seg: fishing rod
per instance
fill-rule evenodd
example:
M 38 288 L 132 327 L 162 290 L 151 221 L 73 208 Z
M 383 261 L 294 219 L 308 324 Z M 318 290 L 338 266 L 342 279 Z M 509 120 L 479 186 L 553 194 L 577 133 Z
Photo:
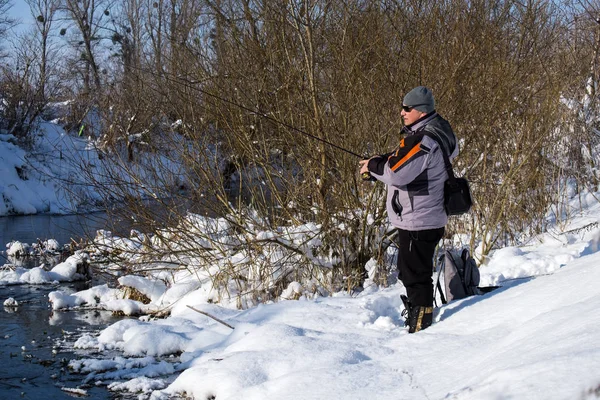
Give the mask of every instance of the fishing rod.
M 268 113 L 255 109 L 250 108 L 230 99 L 219 96 L 197 87 L 193 86 L 194 82 L 179 77 L 175 78 L 164 75 L 164 78 L 172 82 L 197 91 L 202 94 L 213 98 L 224 103 L 232 105 L 250 113 L 275 123 L 302 134 L 308 137 L 319 141 L 332 147 L 363 160 L 365 159 L 365 157 L 357 153 L 319 137 L 309 133 L 299 128 L 278 119 L 272 116 L 273 113 Z M 155 75 L 152 71 L 150 74 Z
M 183 86 L 187 88 L 195 90 L 203 95 L 208 96 L 224 103 L 232 105 L 259 117 L 263 118 L 270 121 L 302 134 L 310 138 L 314 139 L 341 151 L 361 159 L 361 160 L 365 160 L 369 158 L 335 144 L 329 141 L 309 133 L 301 129 L 286 122 L 280 120 L 272 116 L 272 111 L 270 114 L 259 110 L 250 108 L 230 99 L 213 94 L 194 85 L 196 82 L 195 82 L 179 77 L 172 78 L 172 74 L 168 73 L 161 77 L 167 80 Z M 365 181 L 375 181 L 376 179 L 367 172 L 361 174 L 361 179 Z M 140 67 L 136 69 L 154 76 L 159 77 L 156 73 Z

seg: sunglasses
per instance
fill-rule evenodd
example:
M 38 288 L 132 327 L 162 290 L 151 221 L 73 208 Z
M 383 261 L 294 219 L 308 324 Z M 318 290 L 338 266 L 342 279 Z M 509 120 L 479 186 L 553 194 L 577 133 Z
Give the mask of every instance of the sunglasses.
M 416 104 L 418 105 L 410 106 L 402 105 L 402 110 L 408 113 L 409 112 L 411 112 L 416 106 L 420 106 L 425 104 Z

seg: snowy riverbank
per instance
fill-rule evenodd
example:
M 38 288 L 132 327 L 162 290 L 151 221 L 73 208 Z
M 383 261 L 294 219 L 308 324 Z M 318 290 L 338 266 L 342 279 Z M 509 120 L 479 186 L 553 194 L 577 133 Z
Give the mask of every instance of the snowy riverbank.
M 569 224 L 529 240 L 527 245 L 496 250 L 486 266 L 481 267 L 482 286 L 499 285 L 503 287 L 485 295 L 459 300 L 436 310 L 434 326 L 416 335 L 407 335 L 400 313 L 403 287 L 399 282 L 387 288 L 371 285 L 354 296 L 341 292 L 327 297 L 305 290 L 297 283 L 291 283 L 284 295 L 299 299 L 270 302 L 240 311 L 234 298 L 215 304 L 209 278 L 193 273 L 193 263 L 182 271 L 165 270 L 145 276 L 120 276 L 121 289 L 100 285 L 80 292 L 53 291 L 49 295 L 54 309 L 92 307 L 133 315 L 171 310 L 167 318 L 154 318 L 148 315 L 121 320 L 97 333 L 87 332 L 72 344 L 83 356 L 68 363 L 72 370 L 83 375 L 82 384 L 105 385 L 113 392 L 138 393 L 140 398 L 165 399 L 183 393 L 197 399 L 288 399 L 376 398 L 381 399 L 492 399 L 499 398 L 590 399 L 595 397 L 600 384 L 596 371 L 600 366 L 600 274 L 599 229 L 600 205 L 590 196 L 584 198 L 585 209 L 573 216 Z M 131 249 L 142 244 L 141 240 L 110 237 L 105 232 L 103 239 Z M 124 287 L 135 288 L 146 300 L 124 299 Z M 233 326 L 234 330 L 197 311 L 207 313 Z
M 502 286 L 489 294 L 457 301 L 436 309 L 434 326 L 415 335 L 408 335 L 402 323 L 400 294 L 405 292 L 401 282 L 383 288 L 367 280 L 361 293 L 349 293 L 322 286 L 321 281 L 291 282 L 275 301 L 252 298 L 253 278 L 261 285 L 266 274 L 269 285 L 288 272 L 300 270 L 299 260 L 309 260 L 325 275 L 335 262 L 334 255 L 316 257 L 312 250 L 321 245 L 318 227 L 311 223 L 268 232 L 255 228 L 249 216 L 244 234 L 267 244 L 250 250 L 229 236 L 227 221 L 190 214 L 179 229 L 186 237 L 167 231 L 159 239 L 134 231 L 126 239 L 101 230 L 95 235 L 98 254 L 79 252 L 50 269 L 40 266 L 30 269 L 7 264 L 0 269 L 0 285 L 52 285 L 47 294 L 56 321 L 69 310 L 91 310 L 129 316 L 99 331 L 88 330 L 68 340 L 80 357 L 69 361 L 67 367 L 82 377 L 82 387 L 66 388 L 84 396 L 90 387 L 103 386 L 113 392 L 157 400 L 184 395 L 199 399 L 391 399 L 495 399 L 499 398 L 592 399 L 600 392 L 600 333 L 597 328 L 600 321 L 600 205 L 597 194 L 581 194 L 571 207 L 571 219 L 520 246 L 495 250 L 481 269 L 481 286 Z M 50 123 L 36 144 L 39 153 L 32 159 L 14 144 L 12 136 L 0 135 L 0 181 L 4 202 L 0 204 L 0 216 L 13 213 L 64 212 L 77 206 L 55 184 L 57 177 L 72 182 L 80 177 L 64 158 L 67 150 L 88 161 L 97 159 L 93 144 L 85 138 L 72 138 Z M 104 267 L 118 279 L 118 288 L 103 284 L 79 291 L 67 290 L 58 283 L 90 278 L 89 264 L 105 250 L 132 262 L 136 269 L 125 272 L 115 264 Z M 8 244 L 7 257 L 30 250 L 56 252 L 59 243 L 45 241 L 42 250 L 16 241 Z M 163 246 L 164 258 L 146 264 L 142 250 L 147 246 Z M 215 279 L 221 269 L 234 265 L 242 275 L 236 282 Z M 185 254 L 185 249 L 199 247 L 217 255 L 203 260 Z M 11 313 L 19 313 L 20 299 L 9 297 L 0 300 Z M 286 255 L 266 239 L 292 244 L 296 251 Z M 272 269 L 262 271 L 256 260 L 269 260 Z M 365 264 L 372 278 L 375 260 Z M 93 200 L 93 189 L 84 195 Z
M 107 201 L 104 185 L 114 184 L 111 177 L 119 177 L 118 184 L 126 188 L 132 196 L 143 198 L 153 197 L 137 182 L 156 179 L 153 162 L 171 174 L 170 181 L 164 185 L 179 186 L 183 178 L 178 174 L 180 161 L 169 158 L 169 150 L 165 149 L 163 154 L 154 152 L 150 158 L 140 154 L 135 160 L 123 161 L 120 147 L 101 150 L 103 138 L 94 138 L 83 135 L 79 136 L 66 131 L 58 120 L 46 121 L 40 119 L 26 146 L 11 134 L 0 134 L 0 217 L 10 215 L 47 214 L 69 214 L 94 211 L 105 208 Z M 67 103 L 53 104 L 55 114 L 60 115 Z M 138 137 L 134 135 L 126 140 L 136 141 Z M 175 136 L 171 136 L 169 140 L 174 140 Z M 111 199 L 113 203 L 119 199 Z
M 3 161 L 0 165 L 0 192 L 2 196 L 0 203 L 0 216 L 11 215 L 44 213 L 59 214 L 72 213 L 78 210 L 80 200 L 93 201 L 97 196 L 93 188 L 87 185 L 81 170 L 84 161 L 92 165 L 98 161 L 98 154 L 92 141 L 87 138 L 80 138 L 69 135 L 59 125 L 48 122 L 41 122 L 38 135 L 34 137 L 32 150 L 27 152 L 17 145 L 16 139 L 12 135 L 0 134 L 0 157 Z

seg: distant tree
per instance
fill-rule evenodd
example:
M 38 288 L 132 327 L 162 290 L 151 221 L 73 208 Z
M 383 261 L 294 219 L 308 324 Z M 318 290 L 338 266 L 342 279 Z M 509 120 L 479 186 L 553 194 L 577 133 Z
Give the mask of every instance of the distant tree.
M 83 66 L 80 70 L 83 86 L 83 92 L 90 96 L 92 90 L 98 92 L 101 88 L 101 69 L 99 61 L 100 55 L 98 54 L 101 41 L 106 38 L 105 26 L 110 14 L 111 1 L 107 0 L 61 0 L 59 8 L 64 14 L 66 19 L 72 23 L 71 32 L 68 36 L 69 42 L 78 53 L 73 65 L 76 66 L 82 65 Z
M 56 60 L 51 60 L 53 53 L 57 53 L 52 49 L 51 36 L 52 27 L 55 22 L 56 13 L 59 5 L 59 0 L 26 0 L 30 8 L 31 15 L 35 21 L 36 43 L 36 51 L 38 55 L 39 77 L 38 90 L 41 104 L 45 104 L 49 96 L 48 85 L 51 75 L 52 62 L 56 63 Z
M 8 14 L 13 5 L 11 0 L 0 0 L 0 59 L 4 56 L 3 51 L 3 47 L 2 45 L 7 36 L 7 32 L 16 24 L 16 21 L 12 18 Z
M 570 31 L 569 43 L 572 47 L 572 59 L 577 61 L 576 65 L 577 76 L 581 77 L 573 86 L 572 90 L 565 94 L 565 98 L 569 99 L 570 106 L 576 112 L 564 118 L 573 125 L 573 135 L 577 135 L 573 145 L 569 147 L 569 162 L 562 167 L 578 177 L 577 182 L 593 189 L 600 184 L 600 164 L 598 150 L 600 142 L 600 1 L 579 1 L 574 3 L 571 13 L 573 19 Z
M 29 134 L 35 126 L 38 118 L 45 110 L 49 100 L 57 91 L 59 86 L 58 71 L 59 58 L 55 47 L 52 42 L 52 27 L 55 19 L 58 2 L 54 0 L 27 0 L 34 25 L 32 29 L 22 31 L 13 35 L 10 61 L 3 66 L 1 80 L 5 105 L 3 112 L 5 119 L 4 123 L 8 130 L 16 136 L 30 142 Z
M 23 144 L 29 144 L 30 139 L 29 134 L 42 110 L 44 105 L 39 90 L 39 71 L 36 67 L 38 60 L 37 45 L 34 35 L 30 32 L 24 32 L 16 37 L 13 44 L 11 62 L 0 67 L 0 97 L 3 101 L 3 106 L 0 110 L 4 127 L 9 133 L 23 140 Z
M 9 29 L 14 25 L 16 21 L 12 18 L 8 14 L 13 5 L 11 0 L 0 0 L 0 38 L 4 37 Z

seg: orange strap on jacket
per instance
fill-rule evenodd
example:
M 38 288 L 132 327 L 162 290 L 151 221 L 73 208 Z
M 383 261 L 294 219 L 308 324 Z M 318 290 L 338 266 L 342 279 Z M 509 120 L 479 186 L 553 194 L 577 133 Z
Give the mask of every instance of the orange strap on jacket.
M 420 143 L 419 143 L 414 147 L 402 158 L 394 165 L 391 168 L 392 171 L 395 172 L 417 154 L 421 149 Z

